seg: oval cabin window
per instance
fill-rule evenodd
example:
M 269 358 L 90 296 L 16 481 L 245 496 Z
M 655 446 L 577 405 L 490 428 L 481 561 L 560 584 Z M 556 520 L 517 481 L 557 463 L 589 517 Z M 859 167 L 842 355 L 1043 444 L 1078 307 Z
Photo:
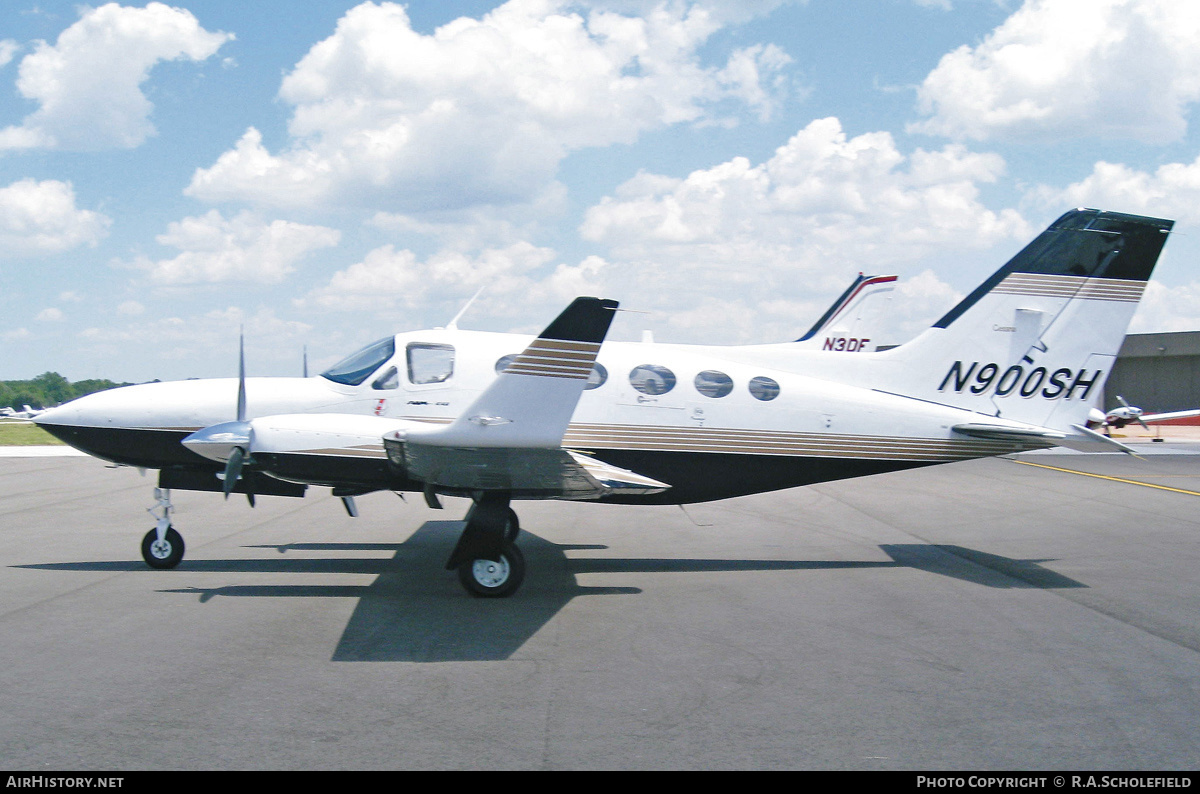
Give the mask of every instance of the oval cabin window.
M 776 381 L 768 377 L 759 376 L 750 380 L 748 388 L 751 394 L 754 398 L 762 401 L 769 401 L 775 399 L 780 394 L 780 386 Z
M 704 396 L 712 398 L 720 398 L 730 394 L 733 388 L 733 382 L 729 375 L 719 371 L 709 370 L 697 374 L 694 381 L 696 390 Z
M 606 368 L 598 362 L 594 362 L 586 383 L 584 387 L 585 390 L 590 390 L 598 388 L 606 382 L 608 375 Z
M 673 389 L 677 382 L 674 373 L 664 366 L 647 364 L 638 366 L 632 370 L 629 377 L 631 385 L 638 391 L 644 394 L 654 396 L 665 394 Z

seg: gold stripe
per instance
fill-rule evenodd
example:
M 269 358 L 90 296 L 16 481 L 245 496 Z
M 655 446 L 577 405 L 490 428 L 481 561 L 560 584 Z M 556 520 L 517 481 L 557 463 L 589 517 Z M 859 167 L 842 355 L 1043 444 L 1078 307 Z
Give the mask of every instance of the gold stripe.
M 993 290 L 999 294 L 1009 294 L 1101 300 L 1128 301 L 1133 302 L 1140 300 L 1145 284 L 1142 280 L 1087 278 L 1078 276 L 1027 274 L 1012 274 Z
M 552 367 L 563 370 L 590 372 L 591 368 L 591 361 L 579 362 L 550 358 L 522 356 L 512 362 L 508 367 L 519 366 L 535 366 Z
M 596 352 L 602 347 L 600 343 L 581 342 L 564 340 L 547 339 L 537 338 L 529 345 L 529 349 L 539 348 L 550 350 L 559 350 L 577 352 Z
M 569 379 L 587 379 L 588 373 L 576 374 L 561 371 L 541 369 L 529 367 L 519 367 L 512 365 L 505 369 L 503 373 L 547 377 L 553 377 Z
M 348 448 L 325 448 L 323 449 L 297 450 L 289 450 L 280 454 L 296 454 L 317 455 L 341 457 L 370 458 L 386 459 L 386 454 L 382 448 L 376 449 Z
M 543 350 L 531 347 L 518 356 L 518 359 L 523 358 L 544 358 L 556 360 L 583 362 L 591 362 L 595 360 L 596 352 L 578 352 L 554 350 Z
M 564 444 L 600 448 L 756 454 L 807 455 L 822 457 L 887 458 L 920 460 L 955 459 L 986 456 L 1045 446 L 1039 443 L 941 439 L 917 439 L 913 438 L 709 429 L 594 425 L 572 425 L 564 438 Z

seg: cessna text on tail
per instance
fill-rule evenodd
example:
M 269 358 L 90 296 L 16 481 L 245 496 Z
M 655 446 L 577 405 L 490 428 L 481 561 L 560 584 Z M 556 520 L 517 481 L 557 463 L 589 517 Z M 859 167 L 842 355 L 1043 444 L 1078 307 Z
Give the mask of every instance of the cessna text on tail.
M 1173 222 L 1169 220 L 1078 209 L 1064 215 L 924 333 L 895 349 L 836 355 L 807 340 L 771 345 L 726 347 L 604 342 L 617 303 L 579 297 L 536 337 L 445 329 L 398 334 L 380 340 L 313 378 L 239 378 L 146 384 L 94 394 L 45 412 L 34 421 L 73 446 L 109 461 L 158 470 L 158 523 L 143 539 L 143 557 L 152 567 L 173 568 L 183 556 L 183 540 L 172 526 L 171 488 L 299 497 L 310 486 L 330 487 L 354 515 L 353 496 L 380 490 L 420 492 L 435 507 L 443 494 L 469 497 L 473 504 L 447 568 L 456 569 L 464 586 L 477 596 L 508 596 L 525 575 L 513 502 L 523 499 L 672 504 L 711 500 L 832 480 L 1059 445 L 1086 450 L 1128 449 L 1087 426 L 1092 402 L 1105 380 Z

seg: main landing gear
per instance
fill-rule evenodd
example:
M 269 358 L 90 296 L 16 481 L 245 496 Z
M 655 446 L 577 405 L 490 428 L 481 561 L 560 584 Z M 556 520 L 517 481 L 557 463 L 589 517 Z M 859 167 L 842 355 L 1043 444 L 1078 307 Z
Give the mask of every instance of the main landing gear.
M 159 569 L 168 569 L 176 567 L 184 556 L 185 546 L 181 535 L 171 526 L 170 516 L 173 511 L 169 490 L 155 487 L 156 506 L 148 509 L 149 513 L 157 519 L 156 526 L 144 536 L 141 546 L 142 555 L 145 562 L 151 567 Z
M 467 524 L 446 565 L 447 570 L 456 570 L 461 584 L 473 597 L 498 598 L 510 596 L 521 586 L 525 573 L 525 563 L 522 553 L 515 543 L 520 531 L 519 520 L 506 495 L 485 494 L 477 498 L 467 516 Z
M 466 518 L 466 526 L 446 565 L 447 569 L 456 571 L 461 584 L 471 595 L 483 598 L 500 598 L 512 595 L 522 584 L 525 574 L 525 561 L 522 553 L 515 543 L 520 533 L 519 520 L 506 494 L 485 494 L 476 499 Z M 141 548 L 143 559 L 151 568 L 168 569 L 176 567 L 183 558 L 185 549 L 183 538 L 171 525 L 172 506 L 170 489 L 155 488 L 156 505 L 147 511 L 156 518 L 156 525 L 143 538 Z

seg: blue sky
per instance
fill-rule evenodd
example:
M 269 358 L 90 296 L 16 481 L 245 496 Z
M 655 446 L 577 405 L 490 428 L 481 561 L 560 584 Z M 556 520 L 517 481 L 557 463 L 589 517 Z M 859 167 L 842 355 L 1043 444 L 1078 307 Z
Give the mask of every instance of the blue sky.
M 461 327 L 532 333 L 579 293 L 615 298 L 640 313 L 620 314 L 612 338 L 635 339 L 647 328 L 661 341 L 731 344 L 781 341 L 799 336 L 859 271 L 900 275 L 882 337 L 901 342 L 931 322 L 1065 209 L 1081 205 L 1174 218 L 1178 225 L 1131 330 L 1200 330 L 1200 137 L 1193 123 L 1200 92 L 1200 5 L 1163 0 L 914 0 L 491 2 L 223 2 L 79 5 L 67 2 L 14 0 L 0 7 L 0 379 L 27 378 L 52 369 L 74 380 L 96 377 L 133 381 L 233 375 L 239 328 L 245 326 L 248 366 L 253 374 L 298 374 L 305 345 L 315 369 L 388 332 L 443 325 L 482 287 Z

